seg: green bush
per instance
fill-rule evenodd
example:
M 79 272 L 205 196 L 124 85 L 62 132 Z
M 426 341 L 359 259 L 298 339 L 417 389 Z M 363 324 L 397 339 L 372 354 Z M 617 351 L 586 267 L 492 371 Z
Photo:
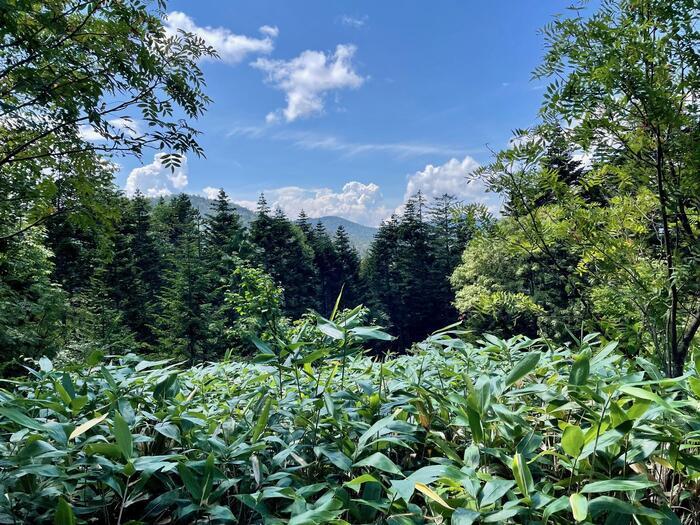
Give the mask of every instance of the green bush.
M 146 361 L 134 355 L 108 360 L 95 353 L 82 371 L 59 371 L 45 358 L 26 381 L 6 381 L 0 399 L 0 523 L 288 523 L 292 525 L 329 523 L 450 524 L 491 523 L 696 523 L 699 515 L 700 382 L 697 369 L 681 378 L 666 380 L 657 368 L 642 358 L 629 362 L 616 353 L 615 343 L 600 345 L 594 335 L 587 337 L 573 350 L 519 337 L 506 341 L 487 335 L 478 347 L 464 342 L 459 331 L 440 332 L 417 346 L 415 353 L 380 361 L 361 354 L 365 340 L 388 337 L 376 328 L 359 326 L 359 313 L 350 312 L 334 323 L 319 317 L 293 331 L 289 341 L 257 342 L 260 352 L 253 362 L 236 361 L 182 369 L 177 363 Z

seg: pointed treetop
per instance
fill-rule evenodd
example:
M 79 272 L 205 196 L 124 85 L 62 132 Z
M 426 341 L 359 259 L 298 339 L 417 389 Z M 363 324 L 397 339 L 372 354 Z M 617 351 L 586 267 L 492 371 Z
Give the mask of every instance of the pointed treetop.
M 260 216 L 269 216 L 270 208 L 266 199 L 262 191 L 258 199 L 256 213 Z

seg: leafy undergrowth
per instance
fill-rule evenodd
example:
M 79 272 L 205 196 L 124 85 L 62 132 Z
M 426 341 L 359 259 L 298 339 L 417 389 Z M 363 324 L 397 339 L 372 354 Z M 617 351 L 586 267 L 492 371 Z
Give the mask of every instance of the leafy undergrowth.
M 648 361 L 623 359 L 612 344 L 603 347 L 589 336 L 574 351 L 520 338 L 503 341 L 487 335 L 478 347 L 463 342 L 458 332 L 441 332 L 419 345 L 414 353 L 380 362 L 358 351 L 364 340 L 386 336 L 377 330 L 353 325 L 352 319 L 339 324 L 321 320 L 301 329 L 286 343 L 257 343 L 262 352 L 254 362 L 232 362 L 182 369 L 180 365 L 128 356 L 86 366 L 82 371 L 58 371 L 44 358 L 30 380 L 15 382 L 0 392 L 0 484 L 5 495 L 0 502 L 0 523 L 288 523 L 293 525 L 331 523 L 452 524 L 491 523 L 697 523 L 699 512 L 700 383 L 696 370 L 682 378 L 668 380 Z

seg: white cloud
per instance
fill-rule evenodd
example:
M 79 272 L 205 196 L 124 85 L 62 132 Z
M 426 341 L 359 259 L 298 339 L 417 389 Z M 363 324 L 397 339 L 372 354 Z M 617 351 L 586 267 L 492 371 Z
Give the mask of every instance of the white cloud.
M 165 25 L 166 31 L 172 34 L 176 33 L 178 29 L 194 34 L 202 38 L 207 44 L 215 49 L 223 61 L 230 64 L 240 63 L 248 54 L 269 54 L 274 48 L 274 38 L 278 37 L 279 31 L 277 27 L 265 25 L 258 29 L 264 38 L 258 38 L 235 34 L 228 29 L 223 27 L 197 26 L 193 19 L 183 12 L 173 11 L 167 15 Z
M 391 209 L 386 206 L 379 185 L 372 183 L 365 184 L 354 180 L 345 184 L 340 191 L 335 191 L 329 188 L 318 188 L 312 189 L 293 186 L 279 188 L 265 191 L 265 196 L 272 209 L 279 207 L 290 217 L 296 218 L 302 209 L 309 216 L 315 218 L 330 215 L 340 216 L 361 223 L 376 226 L 391 213 Z M 257 207 L 254 201 L 236 200 L 238 204 L 253 210 Z
M 480 166 L 472 157 L 466 156 L 462 161 L 453 158 L 441 165 L 428 165 L 408 177 L 402 204 L 397 207 L 391 206 L 386 202 L 379 186 L 374 183 L 348 182 L 338 191 L 328 188 L 305 188 L 292 186 L 263 190 L 269 206 L 273 209 L 280 208 L 291 218 L 296 218 L 302 209 L 308 216 L 314 218 L 331 215 L 338 216 L 366 225 L 377 226 L 393 213 L 402 213 L 405 202 L 420 190 L 429 201 L 447 193 L 467 203 L 483 203 L 494 214 L 500 212 L 501 202 L 499 195 L 487 192 L 483 182 L 470 176 Z M 257 201 L 236 199 L 236 203 L 251 210 L 256 210 Z M 205 188 L 203 192 L 214 191 L 214 188 Z
M 132 196 L 138 189 L 147 196 L 152 197 L 164 196 L 181 191 L 188 185 L 188 171 L 187 158 L 182 156 L 181 165 L 173 170 L 163 165 L 162 161 L 163 153 L 159 153 L 154 156 L 153 162 L 144 166 L 138 167 L 131 171 L 127 178 L 125 190 L 127 195 Z
M 491 212 L 496 213 L 500 210 L 500 198 L 495 194 L 486 192 L 486 188 L 480 180 L 470 177 L 479 165 L 472 157 L 466 156 L 462 161 L 453 158 L 441 165 L 435 166 L 431 164 L 426 165 L 424 169 L 413 174 L 408 179 L 404 201 L 420 191 L 429 199 L 441 196 L 446 193 L 454 196 L 468 203 L 476 202 L 485 204 Z
M 208 199 L 212 200 L 216 199 L 220 190 L 219 188 L 211 187 L 212 186 L 208 186 L 204 188 L 203 187 L 202 192 Z
M 136 121 L 129 118 L 120 117 L 108 121 L 108 127 L 111 127 L 110 132 L 118 133 L 123 132 L 133 138 L 142 136 L 143 134 L 139 121 Z M 97 142 L 106 140 L 104 136 L 97 130 L 89 125 L 83 124 L 80 125 L 78 130 L 80 138 L 88 141 Z
M 362 28 L 366 24 L 368 17 L 365 15 L 361 17 L 357 17 L 348 15 L 342 15 L 340 18 L 340 24 L 357 29 Z
M 263 34 L 268 36 L 272 38 L 276 38 L 279 34 L 279 30 L 277 26 L 274 26 L 264 25 L 259 28 L 259 31 Z
M 346 88 L 359 88 L 365 79 L 356 72 L 352 60 L 357 48 L 352 45 L 338 45 L 334 53 L 330 55 L 320 51 L 307 50 L 289 61 L 259 58 L 250 65 L 267 73 L 267 81 L 277 88 L 285 92 L 287 103 L 286 108 L 278 110 L 267 115 L 266 120 L 271 123 L 282 117 L 289 122 L 305 117 L 323 112 L 326 92 Z

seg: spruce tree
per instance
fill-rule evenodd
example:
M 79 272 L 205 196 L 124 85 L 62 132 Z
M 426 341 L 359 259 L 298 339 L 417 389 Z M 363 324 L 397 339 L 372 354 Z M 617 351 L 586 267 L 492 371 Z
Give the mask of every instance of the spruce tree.
M 342 305 L 349 307 L 353 307 L 364 302 L 365 290 L 362 282 L 360 278 L 360 257 L 356 248 L 351 244 L 350 239 L 343 225 L 338 225 L 333 242 L 338 263 L 338 284 L 343 288 Z
M 317 273 L 314 264 L 314 254 L 300 228 L 287 219 L 281 210 L 277 209 L 274 216 L 270 216 L 270 209 L 263 195 L 260 196 L 256 216 L 250 227 L 250 240 L 257 248 L 257 258 L 263 267 L 283 289 L 284 293 L 285 312 L 292 317 L 299 317 L 308 309 L 317 309 L 316 286 Z
M 223 356 L 228 349 L 227 331 L 231 329 L 236 319 L 235 311 L 225 304 L 226 293 L 230 291 L 233 272 L 241 262 L 241 252 L 248 252 L 245 230 L 235 209 L 230 205 L 228 197 L 224 191 L 220 190 L 214 203 L 212 213 L 205 218 L 204 252 L 207 292 L 206 303 L 203 307 L 208 320 L 208 328 L 207 351 L 215 356 Z
M 165 261 L 164 282 L 160 296 L 157 327 L 156 331 L 164 350 L 187 356 L 191 363 L 208 358 L 205 343 L 207 336 L 206 302 L 207 282 L 202 250 L 201 218 L 198 211 L 193 208 L 187 195 L 182 194 L 175 197 L 165 205 L 161 216 L 169 222 L 159 224 L 159 230 L 165 233 L 165 238 L 168 242 L 162 246 Z

